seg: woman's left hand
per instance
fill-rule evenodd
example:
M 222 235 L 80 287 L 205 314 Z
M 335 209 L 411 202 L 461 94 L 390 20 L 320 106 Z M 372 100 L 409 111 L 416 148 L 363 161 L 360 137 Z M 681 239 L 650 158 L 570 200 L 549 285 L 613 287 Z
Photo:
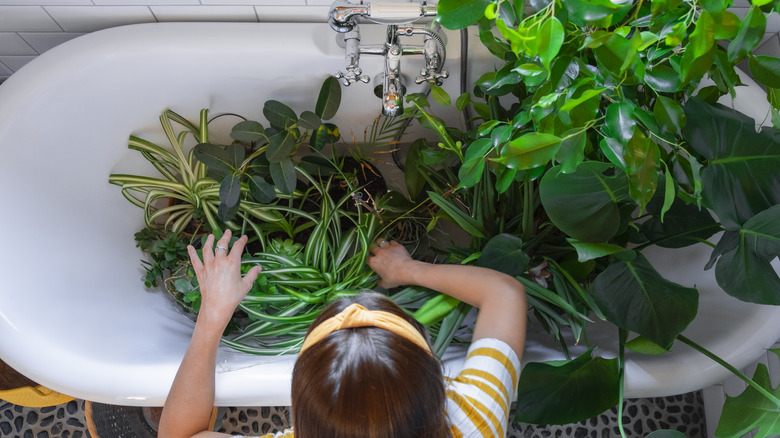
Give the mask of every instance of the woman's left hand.
M 195 248 L 191 245 L 187 247 L 191 262 L 199 283 L 202 299 L 199 319 L 204 318 L 217 323 L 226 325 L 229 321 L 238 305 L 246 295 L 261 271 L 261 266 L 254 266 L 242 278 L 240 269 L 242 253 L 247 241 L 247 236 L 243 236 L 234 243 L 232 248 L 228 248 L 231 237 L 231 231 L 227 229 L 214 248 L 215 235 L 209 235 L 203 247 L 203 262 L 198 256 Z

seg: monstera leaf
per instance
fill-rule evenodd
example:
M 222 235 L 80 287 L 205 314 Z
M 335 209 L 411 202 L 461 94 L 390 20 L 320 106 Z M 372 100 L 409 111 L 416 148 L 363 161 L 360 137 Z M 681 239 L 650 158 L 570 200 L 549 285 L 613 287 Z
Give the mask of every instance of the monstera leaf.
M 607 359 L 592 356 L 592 349 L 577 358 L 569 361 L 537 363 L 531 362 L 524 367 L 518 385 L 518 397 L 515 421 L 537 424 L 567 424 L 581 419 L 594 417 L 616 405 L 619 400 L 619 380 L 617 359 Z
M 708 161 L 701 175 L 703 187 L 702 193 L 704 205 L 713 210 L 726 229 L 735 230 L 758 213 L 780 203 L 780 134 L 777 130 L 765 128 L 756 133 L 754 120 L 734 110 L 718 104 L 712 105 L 693 97 L 685 104 L 686 123 L 683 134 L 692 147 Z
M 780 417 L 778 413 L 780 406 L 749 385 L 743 393 L 735 397 L 727 396 L 719 423 L 715 432 L 716 436 L 726 438 L 737 438 L 758 428 L 756 436 L 777 436 L 780 432 Z M 776 397 L 780 398 L 780 387 L 772 388 L 767 368 L 764 364 L 758 364 L 753 379 L 756 383 Z M 780 357 L 780 350 L 769 350 Z
M 780 204 L 758 214 L 749 220 L 745 224 L 738 232 L 737 246 L 721 256 L 716 265 L 716 278 L 720 286 L 729 294 L 743 301 L 764 304 L 780 305 L 780 278 L 769 262 L 780 254 Z
M 694 288 L 688 288 L 664 279 L 641 254 L 636 254 L 636 258 L 629 260 L 625 257 L 610 264 L 595 280 L 592 287 L 595 301 L 608 320 L 619 327 L 636 332 L 664 348 L 668 347 L 695 317 L 698 307 L 698 291 Z
M 552 222 L 559 228 L 575 239 L 586 242 L 605 242 L 616 235 L 621 228 L 621 203 L 630 200 L 628 179 L 623 171 L 608 173 L 615 169 L 607 163 L 595 162 L 584 162 L 577 167 L 576 171 L 564 174 L 560 165 L 548 170 L 540 183 L 540 193 L 541 201 Z

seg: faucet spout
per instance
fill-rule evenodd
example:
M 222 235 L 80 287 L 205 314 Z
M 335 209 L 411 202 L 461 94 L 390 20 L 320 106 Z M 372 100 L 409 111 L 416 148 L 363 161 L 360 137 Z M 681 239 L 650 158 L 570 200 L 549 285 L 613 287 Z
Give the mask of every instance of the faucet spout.
M 397 40 L 397 26 L 388 26 L 387 43 L 387 52 L 385 58 L 385 64 L 382 93 L 382 112 L 385 116 L 392 117 L 403 114 L 403 99 L 405 92 L 405 88 L 401 81 L 401 74 L 400 70 L 401 58 L 403 51 Z

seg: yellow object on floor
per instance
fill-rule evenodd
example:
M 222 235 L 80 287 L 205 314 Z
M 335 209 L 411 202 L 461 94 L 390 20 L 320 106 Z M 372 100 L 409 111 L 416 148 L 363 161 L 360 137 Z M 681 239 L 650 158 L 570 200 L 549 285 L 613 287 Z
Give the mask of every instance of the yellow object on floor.
M 7 390 L 0 390 L 0 399 L 4 400 L 17 405 L 36 408 L 57 405 L 71 401 L 75 397 L 67 396 L 40 385 L 34 387 L 28 386 Z

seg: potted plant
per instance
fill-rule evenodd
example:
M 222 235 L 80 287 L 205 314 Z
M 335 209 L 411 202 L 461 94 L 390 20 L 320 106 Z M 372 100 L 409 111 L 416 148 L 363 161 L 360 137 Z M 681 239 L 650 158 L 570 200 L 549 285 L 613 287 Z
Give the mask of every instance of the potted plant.
M 723 290 L 741 300 L 770 305 L 780 305 L 780 279 L 768 263 L 780 254 L 780 172 L 780 133 L 773 129 L 755 130 L 755 121 L 714 102 L 721 96 L 734 93 L 741 83 L 734 66 L 745 59 L 755 79 L 766 87 L 775 125 L 780 125 L 780 60 L 752 53 L 764 34 L 766 15 L 778 12 L 779 2 L 755 1 L 743 19 L 725 9 L 731 2 L 566 0 L 540 1 L 440 0 L 437 19 L 447 28 L 458 29 L 477 24 L 481 41 L 495 55 L 501 66 L 475 80 L 473 92 L 459 96 L 454 102 L 459 111 L 469 107 L 476 115 L 466 130 L 444 124 L 424 95 L 408 96 L 416 112 L 409 115 L 439 135 L 439 145 L 416 141 L 407 159 L 406 178 L 413 201 L 428 200 L 436 206 L 432 220 L 445 219 L 457 224 L 470 238 L 467 246 L 445 249 L 455 260 L 497 268 L 525 282 L 533 311 L 544 327 L 561 341 L 561 349 L 568 355 L 568 347 L 561 333 L 564 327 L 585 343 L 588 318 L 604 318 L 619 328 L 621 356 L 611 361 L 589 353 L 560 364 L 528 364 L 521 377 L 517 420 L 541 424 L 565 424 L 594 416 L 621 403 L 624 347 L 647 353 L 667 351 L 675 341 L 702 348 L 680 334 L 697 314 L 698 291 L 667 281 L 641 254 L 651 244 L 673 249 L 708 240 L 721 231 L 709 264 Z M 763 435 L 779 431 L 763 410 L 780 408 L 777 392 L 759 372 L 744 394 L 727 402 L 717 435 L 730 437 L 759 426 Z M 431 95 L 438 104 L 451 105 L 450 97 L 434 85 Z M 747 408 L 737 421 L 728 411 Z M 698 87 L 705 76 L 715 85 Z

